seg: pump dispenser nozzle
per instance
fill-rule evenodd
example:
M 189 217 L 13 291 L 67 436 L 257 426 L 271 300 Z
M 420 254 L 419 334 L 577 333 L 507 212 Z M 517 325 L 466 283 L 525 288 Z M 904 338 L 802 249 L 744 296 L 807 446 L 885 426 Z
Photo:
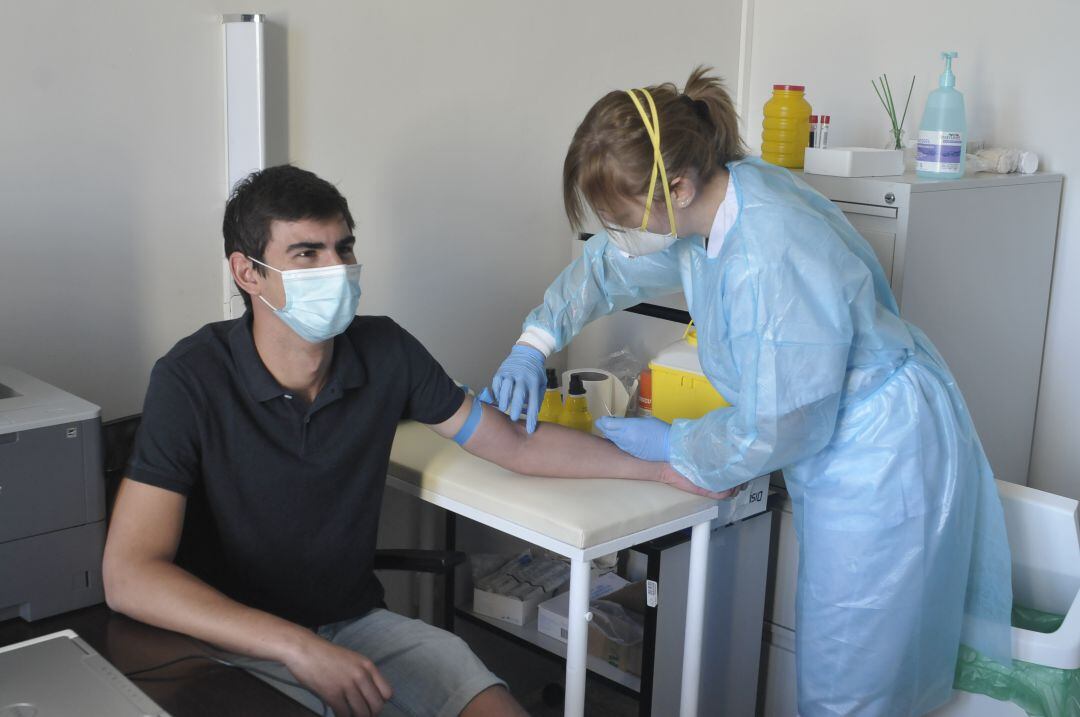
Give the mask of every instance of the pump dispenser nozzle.
M 952 68 L 952 62 L 959 54 L 954 51 L 941 52 L 941 57 L 945 62 L 944 72 L 940 76 L 939 87 L 934 89 L 928 96 L 920 125 L 916 161 L 916 172 L 918 176 L 936 179 L 958 179 L 964 177 L 967 133 L 963 94 L 955 87 L 957 80 Z
M 589 433 L 593 430 L 593 417 L 589 412 L 584 384 L 579 374 L 574 373 L 570 378 L 566 401 L 563 406 L 563 410 L 558 421 L 559 425 Z
M 558 373 L 552 368 L 546 368 L 547 388 L 538 414 L 538 420 L 542 422 L 558 423 L 563 410 L 563 404 Z
M 956 83 L 956 78 L 952 70 L 951 64 L 953 59 L 959 56 L 956 51 L 941 52 L 941 56 L 945 61 L 945 71 L 940 75 L 939 87 L 954 87 Z

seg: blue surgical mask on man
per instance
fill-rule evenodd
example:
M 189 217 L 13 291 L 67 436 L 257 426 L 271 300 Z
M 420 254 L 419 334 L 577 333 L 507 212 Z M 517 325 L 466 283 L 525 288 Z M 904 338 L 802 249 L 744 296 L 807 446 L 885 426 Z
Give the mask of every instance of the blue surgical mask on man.
M 281 274 L 285 295 L 285 305 L 279 309 L 270 304 L 263 296 L 258 296 L 282 321 L 307 342 L 320 343 L 341 334 L 349 325 L 355 315 L 361 293 L 360 280 L 361 264 L 340 264 L 331 266 L 289 270 L 281 270 L 247 256 L 251 261 Z

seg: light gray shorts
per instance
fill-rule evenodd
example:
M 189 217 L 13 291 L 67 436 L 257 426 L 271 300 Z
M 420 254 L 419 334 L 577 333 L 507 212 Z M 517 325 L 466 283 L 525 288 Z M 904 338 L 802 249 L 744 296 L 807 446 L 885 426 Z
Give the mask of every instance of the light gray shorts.
M 487 669 L 463 640 L 453 634 L 416 619 L 410 619 L 384 609 L 378 608 L 359 618 L 318 627 L 317 634 L 335 644 L 358 652 L 374 662 L 391 687 L 394 694 L 380 715 L 419 717 L 455 717 L 482 691 L 493 686 L 506 684 Z M 304 689 L 287 685 L 254 672 L 255 676 L 272 685 L 318 714 L 323 714 L 324 705 L 316 695 Z M 280 663 L 229 654 L 229 660 L 244 668 L 254 668 L 293 682 L 297 679 Z M 327 706 L 325 714 L 333 714 Z

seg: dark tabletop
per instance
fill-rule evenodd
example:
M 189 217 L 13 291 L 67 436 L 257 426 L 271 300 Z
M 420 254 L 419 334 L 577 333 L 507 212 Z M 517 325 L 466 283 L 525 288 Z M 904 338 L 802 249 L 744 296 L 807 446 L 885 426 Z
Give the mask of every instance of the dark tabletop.
M 145 675 L 156 680 L 132 679 L 146 694 L 174 717 L 253 716 L 310 717 L 313 713 L 269 685 L 239 669 L 221 666 L 206 660 L 191 660 Z M 182 635 L 137 622 L 110 610 L 103 604 L 28 623 L 20 618 L 0 622 L 0 647 L 66 629 L 72 629 L 120 671 L 126 673 L 157 665 L 182 656 L 204 653 L 206 649 Z

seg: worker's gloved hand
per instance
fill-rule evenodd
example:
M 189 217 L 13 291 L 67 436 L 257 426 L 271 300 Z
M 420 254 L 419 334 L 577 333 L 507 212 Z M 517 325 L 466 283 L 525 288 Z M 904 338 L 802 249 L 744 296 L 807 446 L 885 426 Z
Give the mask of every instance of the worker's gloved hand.
M 658 462 L 668 462 L 670 425 L 663 421 L 654 417 L 642 418 L 630 418 L 602 417 L 595 422 L 595 426 L 611 441 L 622 450 L 642 460 Z
M 530 434 L 536 430 L 537 418 L 546 384 L 546 376 L 544 367 L 545 355 L 537 349 L 523 344 L 517 344 L 495 373 L 492 383 L 492 389 L 498 400 L 498 409 L 507 413 L 512 420 L 518 420 L 527 401 L 526 428 Z

